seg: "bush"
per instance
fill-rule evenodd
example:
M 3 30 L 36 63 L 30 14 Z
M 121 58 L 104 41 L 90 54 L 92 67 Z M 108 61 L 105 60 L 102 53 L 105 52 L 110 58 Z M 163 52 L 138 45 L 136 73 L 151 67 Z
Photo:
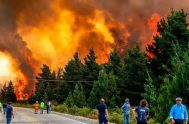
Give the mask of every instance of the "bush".
M 121 114 L 115 113 L 117 112 L 113 112 L 111 113 L 110 114 L 110 118 L 109 118 L 111 122 L 113 122 L 117 124 L 122 124 L 123 122 L 123 115 Z
M 79 108 L 75 105 L 69 109 L 69 113 L 73 115 L 79 115 L 77 113 L 79 112 Z
M 61 104 L 63 105 L 59 105 L 55 107 L 54 108 L 53 110 L 63 113 L 68 113 L 69 111 L 68 106 L 65 104 Z
M 91 109 L 90 109 L 86 107 L 82 107 L 84 108 L 80 108 L 77 114 L 81 116 L 88 117 L 90 112 L 91 112 Z

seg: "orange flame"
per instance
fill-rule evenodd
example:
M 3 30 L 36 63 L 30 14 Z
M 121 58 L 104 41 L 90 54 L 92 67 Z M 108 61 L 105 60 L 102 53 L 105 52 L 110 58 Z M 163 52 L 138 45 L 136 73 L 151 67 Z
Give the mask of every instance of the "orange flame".
M 26 94 L 24 91 L 26 87 L 26 86 L 28 83 L 28 81 L 22 73 L 20 73 L 17 78 L 17 86 L 15 86 L 16 90 L 16 94 L 17 100 L 24 100 L 28 99 L 29 96 L 27 92 Z
M 150 18 L 147 23 L 148 27 L 152 30 L 152 36 L 149 42 L 148 41 L 148 45 L 151 45 L 155 42 L 153 38 L 155 35 L 159 35 L 157 31 L 157 25 L 161 18 L 161 16 L 159 14 L 155 13 L 154 12 Z M 147 56 L 151 58 L 155 57 L 154 56 L 152 53 L 148 52 L 147 51 Z

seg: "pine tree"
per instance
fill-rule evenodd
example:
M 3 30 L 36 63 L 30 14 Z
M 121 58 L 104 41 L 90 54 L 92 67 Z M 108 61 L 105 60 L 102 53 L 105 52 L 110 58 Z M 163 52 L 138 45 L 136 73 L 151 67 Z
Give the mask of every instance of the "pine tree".
M 12 102 L 16 102 L 16 95 L 14 91 L 14 87 L 12 81 L 10 81 L 6 89 L 6 96 L 7 102 L 11 101 Z
M 159 88 L 161 84 L 163 78 L 160 77 L 162 77 L 166 74 L 171 73 L 172 69 L 171 57 L 174 55 L 173 46 L 174 43 L 178 43 L 179 47 L 181 47 L 183 51 L 186 51 L 188 49 L 189 37 L 189 33 L 187 19 L 186 20 L 187 15 L 183 10 L 179 11 L 174 11 L 172 10 L 171 14 L 167 16 L 167 20 L 163 19 L 157 24 L 158 30 L 157 28 L 158 35 L 154 36 L 154 42 L 153 44 L 148 46 L 147 49 L 148 52 L 153 54 L 154 57 L 148 59 L 149 66 L 152 71 L 153 80 L 156 80 L 156 87 Z
M 97 82 L 96 80 L 93 86 L 93 88 L 90 94 L 90 97 L 88 101 L 89 101 L 91 107 L 94 108 L 95 108 L 95 107 L 98 103 L 100 98 L 104 98 L 105 99 L 107 104 L 111 106 L 109 107 L 114 107 L 116 106 L 112 106 L 110 105 L 115 105 L 116 103 L 116 101 L 115 100 L 118 95 L 118 91 L 116 83 L 115 77 L 112 73 L 108 74 L 103 70 L 102 70 L 99 75 L 98 80 Z
M 36 86 L 35 97 L 37 101 L 41 101 L 44 97 L 45 93 L 45 86 L 42 80 L 36 84 Z
M 98 80 L 99 70 L 100 72 L 100 67 L 96 61 L 97 57 L 95 54 L 94 49 L 90 49 L 90 51 L 86 58 L 84 58 L 85 63 L 84 64 L 83 71 L 82 71 L 84 79 L 84 82 L 82 83 L 85 90 L 86 97 L 89 93 L 90 94 L 91 89 L 92 91 L 93 81 Z
M 123 65 L 121 61 L 121 58 L 118 53 L 116 49 L 113 49 L 115 50 L 111 52 L 109 56 L 109 62 L 104 65 L 106 66 L 104 66 L 107 73 L 113 72 L 113 74 L 120 78 L 122 75 L 122 67 Z
M 75 86 L 78 82 L 83 80 L 82 74 L 83 66 L 83 65 L 80 60 L 79 57 L 78 53 L 77 52 L 74 54 L 74 58 L 70 60 L 66 66 L 65 65 L 65 69 L 63 73 L 63 79 L 65 82 L 65 86 L 64 84 L 65 90 L 63 91 L 66 96 L 68 96 L 69 91 L 73 91 Z
M 182 47 L 181 49 L 177 43 L 176 48 L 174 51 L 175 55 L 172 57 L 171 62 L 173 66 L 172 68 L 173 71 L 169 74 L 165 76 L 164 76 L 162 84 L 160 88 L 158 89 L 155 87 L 153 79 L 152 80 L 149 76 L 149 80 L 148 82 L 145 86 L 145 91 L 147 92 L 143 94 L 144 97 L 150 101 L 151 110 L 154 114 L 154 118 L 157 122 L 161 122 L 162 123 L 165 121 L 169 111 L 170 111 L 170 107 L 174 104 L 175 104 L 175 98 L 179 96 L 183 98 L 183 103 L 187 105 L 189 104 L 189 94 L 188 96 L 189 88 L 189 51 L 187 50 L 186 52 L 182 51 Z
M 141 52 L 139 46 L 137 46 L 133 49 L 128 51 L 128 52 L 124 60 L 123 75 L 124 80 L 124 84 L 123 84 L 121 92 L 121 96 L 125 96 L 122 98 L 130 97 L 128 98 L 132 98 L 131 101 L 131 102 L 135 104 L 136 103 L 141 99 L 141 93 L 145 92 L 144 91 L 144 85 L 146 81 L 147 75 L 147 69 L 146 62 L 147 62 L 146 58 L 145 53 Z
M 72 91 L 70 91 L 67 98 L 66 97 L 65 104 L 68 105 L 69 107 L 73 107 L 74 105 L 74 103 Z
M 7 94 L 7 91 L 6 82 L 5 82 L 2 89 L 1 90 L 1 96 L 0 96 L 2 101 L 5 102 L 7 102 L 7 96 L 6 98 Z
M 57 86 L 58 88 L 58 83 L 60 82 L 56 81 L 56 74 L 54 70 L 51 75 L 51 79 L 50 77 L 51 81 L 49 81 L 46 87 L 45 91 L 47 96 L 48 96 L 48 100 L 52 100 L 51 101 L 55 99 L 54 97 L 55 97 L 53 93 L 55 92 L 53 91 Z
M 116 80 L 117 86 L 119 90 L 120 91 L 124 91 L 125 89 L 123 87 L 124 82 L 123 77 L 123 65 L 120 55 L 119 55 L 117 50 L 115 48 L 114 51 L 111 52 L 109 56 L 109 62 L 104 65 L 104 68 L 107 73 L 111 73 L 115 75 L 116 76 Z M 120 96 L 118 97 L 117 97 L 116 101 L 118 105 L 121 105 L 125 96 L 118 95 Z
M 40 72 L 36 78 L 38 82 L 36 84 L 36 89 L 35 94 L 36 100 L 41 101 L 43 98 L 44 100 L 45 94 L 46 93 L 49 99 L 49 100 L 53 100 L 54 98 L 53 89 L 54 89 L 58 86 L 58 82 L 56 80 L 56 74 L 54 70 L 51 74 L 51 71 L 49 67 L 49 66 L 44 64 L 42 68 L 41 69 L 41 74 Z
M 56 88 L 53 89 L 53 99 L 57 101 L 57 102 L 61 104 L 65 101 L 68 96 L 68 94 L 66 92 L 70 89 L 66 89 L 67 87 L 66 88 L 66 83 L 63 81 L 59 81 L 59 82 Z
M 82 85 L 79 83 L 80 84 L 76 84 L 75 88 L 73 92 L 73 93 L 70 91 L 68 96 L 66 100 L 66 104 L 71 107 L 73 107 L 75 105 L 78 107 L 82 108 L 83 107 L 86 105 L 86 100 Z

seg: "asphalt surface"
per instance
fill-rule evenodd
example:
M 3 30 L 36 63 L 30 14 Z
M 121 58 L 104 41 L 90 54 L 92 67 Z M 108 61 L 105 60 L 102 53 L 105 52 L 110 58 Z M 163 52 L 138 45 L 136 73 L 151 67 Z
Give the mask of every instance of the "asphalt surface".
M 50 113 L 52 114 L 46 114 L 46 111 L 44 111 L 44 114 L 34 114 L 34 111 L 32 109 L 18 108 L 14 108 L 14 119 L 12 119 L 12 124 L 97 124 L 96 122 L 88 121 L 84 120 L 86 121 L 82 121 L 79 119 L 75 119 L 67 117 L 62 114 Z M 5 115 L 2 114 L 4 113 L 0 113 L 0 124 L 6 124 L 6 122 Z

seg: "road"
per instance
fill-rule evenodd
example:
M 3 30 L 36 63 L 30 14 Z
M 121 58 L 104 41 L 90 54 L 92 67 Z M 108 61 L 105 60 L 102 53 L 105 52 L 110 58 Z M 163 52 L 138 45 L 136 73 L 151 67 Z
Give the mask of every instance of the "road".
M 53 113 L 49 114 L 43 113 L 45 114 L 34 114 L 34 111 L 32 109 L 18 108 L 14 108 L 14 119 L 12 121 L 13 124 L 15 123 L 16 124 L 97 124 L 96 122 L 92 122 L 91 120 L 91 122 L 84 120 L 86 121 L 77 120 L 66 117 L 64 115 L 60 114 L 55 114 Z M 0 124 L 5 124 L 6 120 L 5 122 L 5 117 L 4 115 L 0 113 L 1 117 L 0 115 Z

